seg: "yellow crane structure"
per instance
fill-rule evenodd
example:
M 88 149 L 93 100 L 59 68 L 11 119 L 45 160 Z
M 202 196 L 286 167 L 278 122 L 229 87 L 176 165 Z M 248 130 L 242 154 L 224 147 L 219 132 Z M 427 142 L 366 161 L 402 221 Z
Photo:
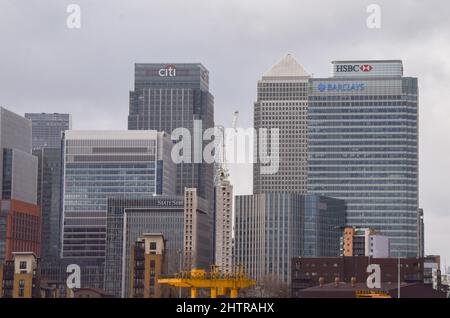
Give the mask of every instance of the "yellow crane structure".
M 392 298 L 388 292 L 387 291 L 371 290 L 357 290 L 355 293 L 355 297 L 358 298 Z
M 210 289 L 210 298 L 217 298 L 217 296 L 224 296 L 229 289 L 230 293 L 230 298 L 237 298 L 239 289 L 249 287 L 256 284 L 255 280 L 248 279 L 243 271 L 238 266 L 238 270 L 229 272 L 221 271 L 218 266 L 211 266 L 211 271 L 207 272 L 204 270 L 195 269 L 190 271 L 185 271 L 177 274 L 173 277 L 165 277 L 157 279 L 159 284 L 167 284 L 172 286 L 190 288 L 191 298 L 197 298 L 198 293 L 198 289 Z

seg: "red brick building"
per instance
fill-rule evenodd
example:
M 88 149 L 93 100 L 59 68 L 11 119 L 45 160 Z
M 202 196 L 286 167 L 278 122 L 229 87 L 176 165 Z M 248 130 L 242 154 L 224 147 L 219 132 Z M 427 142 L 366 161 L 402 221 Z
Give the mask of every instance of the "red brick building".
M 3 259 L 8 261 L 13 259 L 13 252 L 33 252 L 38 258 L 40 254 L 40 230 L 41 226 L 40 215 L 40 207 L 37 205 L 24 202 L 12 199 L 14 200 L 0 200 L 0 260 Z

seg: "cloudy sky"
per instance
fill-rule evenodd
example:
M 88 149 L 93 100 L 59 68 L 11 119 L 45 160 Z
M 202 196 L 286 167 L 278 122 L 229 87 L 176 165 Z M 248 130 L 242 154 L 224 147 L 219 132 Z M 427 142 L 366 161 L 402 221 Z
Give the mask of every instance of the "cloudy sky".
M 133 87 L 133 62 L 202 62 L 210 71 L 210 88 L 215 97 L 216 123 L 230 125 L 234 110 L 240 110 L 239 127 L 252 126 L 252 108 L 256 93 L 256 82 L 261 75 L 287 53 L 293 54 L 309 73 L 317 77 L 329 76 L 331 59 L 403 59 L 405 75 L 418 77 L 420 89 L 420 205 L 425 209 L 426 227 L 426 254 L 441 254 L 450 267 L 450 213 L 449 209 L 450 149 L 450 2 L 445 0 L 385 0 L 301 1 L 297 0 L 107 0 L 0 0 L 0 105 L 20 114 L 27 112 L 67 112 L 73 114 L 74 129 L 127 129 L 128 93 Z M 232 166 L 232 176 L 237 194 L 251 193 L 251 170 L 244 166 Z M 381 29 L 370 29 L 366 27 L 367 6 L 372 3 L 381 5 Z M 68 29 L 66 8 L 71 2 L 81 6 L 81 29 Z

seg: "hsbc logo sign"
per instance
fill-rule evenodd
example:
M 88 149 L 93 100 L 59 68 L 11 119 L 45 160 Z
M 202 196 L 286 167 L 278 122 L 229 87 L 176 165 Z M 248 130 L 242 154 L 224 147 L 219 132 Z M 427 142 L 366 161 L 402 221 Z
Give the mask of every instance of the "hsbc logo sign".
M 339 73 L 346 73 L 351 72 L 355 73 L 362 72 L 370 72 L 373 70 L 373 66 L 369 64 L 339 64 L 341 65 L 336 65 L 336 72 Z
M 167 64 L 169 65 L 166 65 L 162 68 L 158 70 L 158 75 L 161 77 L 175 77 L 176 75 L 176 69 L 175 65 L 171 64 Z

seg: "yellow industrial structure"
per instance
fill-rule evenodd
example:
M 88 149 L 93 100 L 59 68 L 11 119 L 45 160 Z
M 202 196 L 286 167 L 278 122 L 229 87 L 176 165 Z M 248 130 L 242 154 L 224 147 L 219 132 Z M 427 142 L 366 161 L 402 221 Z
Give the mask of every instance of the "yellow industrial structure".
M 355 293 L 356 298 L 392 298 L 389 293 L 385 291 L 373 290 L 357 290 Z
M 204 270 L 197 270 L 199 269 L 179 273 L 173 277 L 167 278 L 162 278 L 158 279 L 158 284 L 167 284 L 173 286 L 190 288 L 191 294 L 191 298 L 197 298 L 198 289 L 210 289 L 210 298 L 217 298 L 217 296 L 224 296 L 229 288 L 230 294 L 230 298 L 237 298 L 239 289 L 249 287 L 256 284 L 256 281 L 247 278 L 241 267 L 236 266 L 229 272 L 221 271 L 218 266 L 211 266 L 211 271 L 207 272 Z

